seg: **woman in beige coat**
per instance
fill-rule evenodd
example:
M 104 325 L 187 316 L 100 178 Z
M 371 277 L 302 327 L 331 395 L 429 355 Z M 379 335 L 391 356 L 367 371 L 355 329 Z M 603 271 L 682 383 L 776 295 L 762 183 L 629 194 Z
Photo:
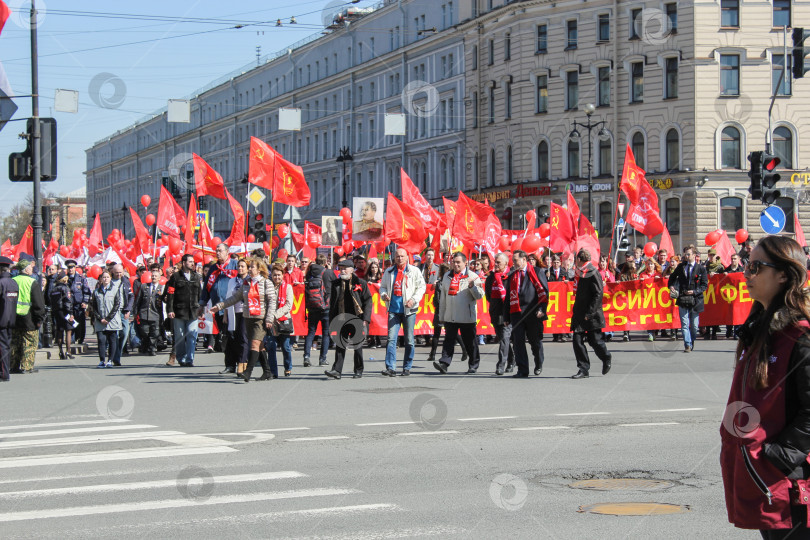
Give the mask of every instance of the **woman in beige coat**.
M 239 302 L 243 302 L 243 318 L 245 330 L 250 344 L 250 350 L 247 368 L 241 376 L 248 383 L 257 359 L 261 364 L 263 373 L 259 380 L 269 380 L 272 376 L 267 362 L 260 353 L 262 343 L 268 330 L 272 328 L 275 319 L 274 315 L 277 302 L 276 297 L 276 288 L 268 278 L 268 270 L 266 264 L 259 258 L 248 259 L 248 275 L 241 287 L 223 302 L 219 302 L 208 311 L 213 314 Z
M 294 302 L 294 296 L 292 284 L 284 283 L 284 267 L 279 264 L 274 264 L 271 271 L 271 280 L 275 288 L 277 299 L 274 312 L 274 323 L 265 340 L 265 347 L 268 352 L 268 359 L 271 370 L 277 371 L 276 352 L 278 348 L 282 349 L 285 376 L 290 376 L 292 367 L 291 331 L 292 327 L 292 310 Z

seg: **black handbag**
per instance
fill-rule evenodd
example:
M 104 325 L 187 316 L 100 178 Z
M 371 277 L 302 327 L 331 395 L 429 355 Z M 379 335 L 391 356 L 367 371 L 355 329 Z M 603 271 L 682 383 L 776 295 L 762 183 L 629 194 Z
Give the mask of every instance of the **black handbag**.
M 288 335 L 294 333 L 294 328 L 292 318 L 288 317 L 283 320 L 277 320 L 277 329 L 279 334 L 284 334 Z
M 683 295 L 678 298 L 677 305 L 682 308 L 689 309 L 695 306 L 695 297 L 692 295 Z

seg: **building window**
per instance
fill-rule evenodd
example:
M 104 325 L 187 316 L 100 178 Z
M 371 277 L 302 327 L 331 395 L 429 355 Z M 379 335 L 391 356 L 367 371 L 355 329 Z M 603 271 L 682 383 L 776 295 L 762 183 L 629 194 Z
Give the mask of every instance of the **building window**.
M 456 179 L 455 162 L 455 158 L 452 156 L 450 156 L 448 162 L 448 176 L 449 182 L 448 189 L 456 189 Z
M 643 86 L 644 82 L 643 67 L 643 62 L 633 62 L 631 65 L 631 97 L 630 101 L 633 103 L 643 101 Z
M 577 49 L 577 20 L 568 20 L 567 23 L 567 39 L 566 50 Z
M 611 139 L 603 140 L 600 139 L 598 144 L 599 158 L 599 175 L 610 175 L 612 171 L 612 143 Z
M 665 10 L 668 21 L 669 26 L 666 30 L 672 33 L 677 33 L 677 3 L 666 3 L 665 6 Z
M 641 132 L 637 132 L 633 135 L 631 143 L 631 147 L 634 157 L 636 164 L 643 169 L 645 168 L 645 143 L 643 134 Z
M 613 214 L 613 206 L 611 202 L 606 201 L 600 203 L 598 208 L 599 222 L 599 236 L 610 238 L 612 226 Z
M 537 25 L 536 30 L 536 53 L 547 53 L 547 25 L 543 24 L 541 25 Z
M 743 202 L 741 198 L 737 197 L 724 197 L 720 199 L 721 221 L 720 228 L 729 231 L 735 231 L 743 228 Z
M 667 99 L 678 98 L 678 57 L 665 58 L 665 93 L 664 97 Z
M 610 40 L 610 14 L 598 14 L 598 41 L 605 42 Z
M 739 67 L 740 59 L 739 55 L 721 55 L 720 61 L 721 67 L 721 95 L 732 96 L 738 96 L 740 92 L 740 78 Z
M 598 106 L 610 106 L 610 68 L 606 66 L 598 68 L 598 86 L 597 90 L 598 94 Z
M 640 18 L 642 11 L 641 7 L 631 10 L 630 25 L 630 31 L 629 35 L 631 40 L 635 39 L 639 39 L 639 32 L 641 22 Z
M 536 113 L 543 113 L 547 112 L 548 100 L 548 75 L 538 75 L 536 79 Z
M 505 119 L 510 119 L 512 115 L 512 93 L 511 82 L 504 82 L 505 98 Z
M 490 39 L 488 42 L 488 65 L 493 65 L 494 63 L 494 40 Z
M 495 171 L 496 163 L 495 152 L 493 148 L 489 153 L 488 174 L 488 181 L 487 186 L 495 186 Z
M 784 211 L 786 218 L 785 226 L 782 232 L 791 233 L 795 233 L 794 225 L 795 221 L 794 213 L 795 211 L 795 203 L 794 199 L 787 197 L 779 197 L 774 202 L 775 205 L 780 207 Z
M 473 46 L 472 53 L 472 70 L 477 70 L 478 68 L 478 48 L 477 46 Z
M 573 140 L 569 140 L 567 150 L 568 177 L 580 177 L 579 164 L 579 156 L 580 146 L 578 141 Z
M 506 155 L 506 173 L 505 182 L 509 184 L 515 183 L 514 182 L 513 155 L 512 146 L 508 144 Z
M 478 114 L 479 112 L 478 93 L 474 92 L 472 97 L 473 101 L 472 106 L 473 104 L 473 119 L 472 117 L 473 128 L 478 128 Z
M 741 137 L 740 132 L 736 127 L 729 126 L 723 129 L 721 136 L 721 168 L 741 169 Z
M 667 229 L 670 234 L 680 234 L 680 200 L 677 198 L 671 198 L 666 200 L 665 205 L 665 217 Z
M 773 0 L 773 27 L 790 27 L 791 13 L 791 0 Z
M 780 165 L 782 168 L 791 169 L 795 168 L 793 163 L 792 140 L 792 132 L 786 127 L 780 126 L 773 130 L 773 146 L 774 152 L 780 159 Z
M 721 0 L 721 27 L 734 28 L 739 28 L 739 0 Z
M 665 138 L 665 155 L 666 159 L 665 164 L 667 171 L 679 170 L 680 166 L 680 156 L 679 135 L 676 129 L 673 128 L 668 131 Z
M 495 113 L 495 99 L 494 97 L 495 93 L 495 89 L 491 86 L 488 90 L 489 111 L 489 115 L 488 122 L 490 123 L 494 123 Z
M 566 110 L 569 110 L 577 108 L 578 100 L 578 71 L 570 71 L 566 73 Z
M 792 57 L 788 55 L 788 62 L 787 71 L 784 70 L 784 55 L 780 54 L 772 54 L 772 93 L 776 95 L 791 95 L 792 91 Z
M 511 35 L 512 34 L 508 33 L 505 35 L 504 46 L 504 60 L 510 60 L 511 56 Z
M 549 154 L 547 142 L 541 141 L 537 146 L 536 154 L 537 164 L 537 180 L 545 180 L 550 178 L 549 171 Z
M 447 161 L 445 157 L 442 157 L 440 163 L 440 189 L 444 190 L 448 189 Z

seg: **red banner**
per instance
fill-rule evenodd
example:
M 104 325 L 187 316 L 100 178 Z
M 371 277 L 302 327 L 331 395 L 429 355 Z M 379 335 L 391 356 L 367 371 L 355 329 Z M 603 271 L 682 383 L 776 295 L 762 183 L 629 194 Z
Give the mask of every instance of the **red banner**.
M 680 328 L 678 308 L 670 297 L 666 280 L 658 279 L 607 284 L 604 289 L 603 304 L 607 326 L 603 331 L 636 331 Z M 704 294 L 705 309 L 699 320 L 700 326 L 737 325 L 744 323 L 752 305 L 742 273 L 710 276 L 708 289 Z M 569 329 L 574 299 L 573 282 L 551 282 L 548 309 L 549 317 L 545 324 L 545 333 L 567 333 Z M 387 335 L 387 307 L 379 298 L 379 284 L 368 284 L 373 298 L 372 318 L 369 331 L 370 335 Z M 429 284 L 416 316 L 415 335 L 432 335 L 434 311 L 432 302 L 433 286 Z M 296 335 L 305 335 L 307 327 L 305 319 L 304 286 L 296 286 L 292 313 Z M 478 301 L 478 334 L 489 335 L 495 334 L 490 322 L 487 301 L 483 299 Z

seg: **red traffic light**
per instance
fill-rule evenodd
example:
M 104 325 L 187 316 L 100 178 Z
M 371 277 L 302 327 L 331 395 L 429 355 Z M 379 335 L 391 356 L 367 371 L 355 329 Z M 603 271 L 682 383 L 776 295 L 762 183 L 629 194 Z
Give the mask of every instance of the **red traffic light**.
M 264 219 L 264 218 L 263 214 L 259 213 L 258 214 L 254 214 L 256 215 L 254 216 L 257 221 L 263 221 Z
M 771 155 L 770 156 L 766 155 L 767 156 L 763 156 L 763 160 L 762 165 L 765 170 L 769 172 L 773 171 L 776 167 L 780 164 L 781 160 L 779 157 Z

